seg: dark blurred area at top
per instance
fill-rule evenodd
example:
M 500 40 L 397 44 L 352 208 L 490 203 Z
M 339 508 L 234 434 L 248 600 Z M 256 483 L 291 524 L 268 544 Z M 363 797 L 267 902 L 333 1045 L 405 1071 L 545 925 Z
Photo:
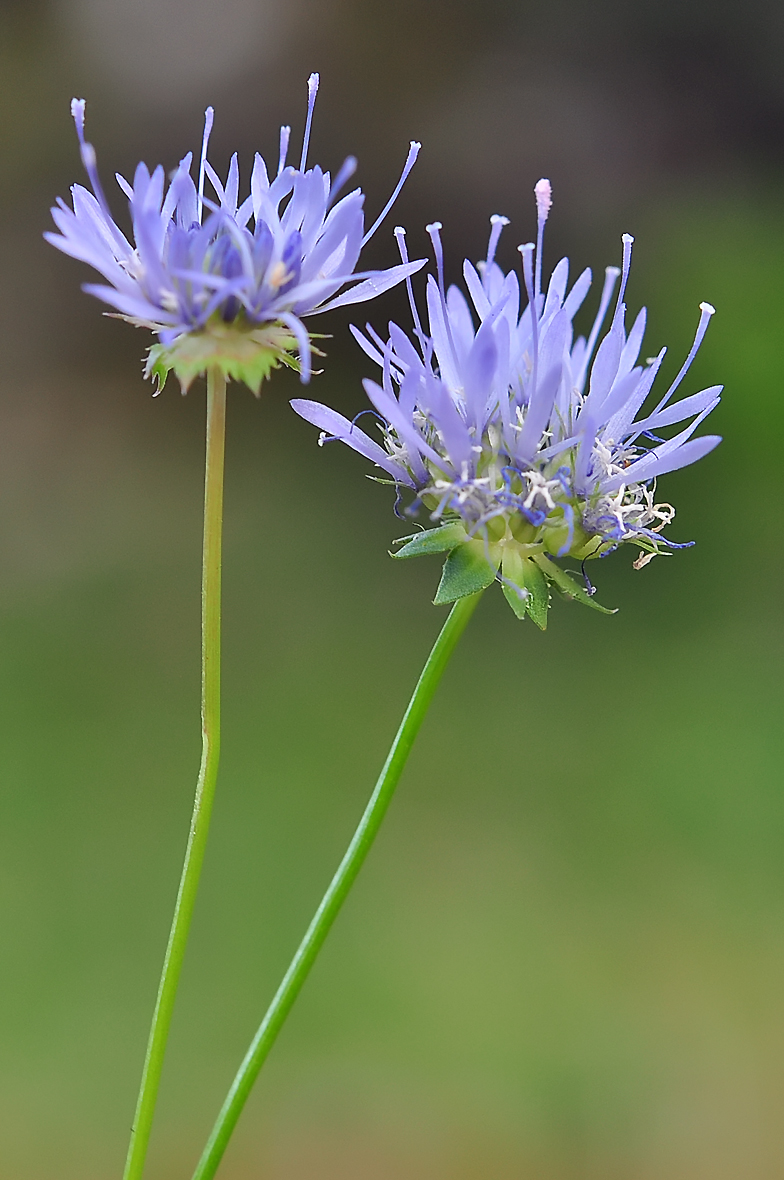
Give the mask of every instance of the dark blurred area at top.
M 392 224 L 406 224 L 412 256 L 429 252 L 423 225 L 436 218 L 443 222 L 447 261 L 454 275 L 461 256 L 482 256 L 490 213 L 503 212 L 513 219 L 500 260 L 514 267 L 514 245 L 529 238 L 535 221 L 531 187 L 542 174 L 553 180 L 556 206 L 548 231 L 550 258 L 568 251 L 576 265 L 615 262 L 620 231 L 637 229 L 644 213 L 679 200 L 729 195 L 741 202 L 778 180 L 784 143 L 784 7 L 768 2 L 706 4 L 705 0 L 511 2 L 507 0 L 400 0 L 394 5 L 348 0 L 56 0 L 2 0 L 0 7 L 0 261 L 5 274 L 0 306 L 0 330 L 7 366 L 29 361 L 32 336 L 39 366 L 127 362 L 141 351 L 139 335 L 110 328 L 92 301 L 75 293 L 88 270 L 55 254 L 41 240 L 53 198 L 83 178 L 67 104 L 73 94 L 87 99 L 87 126 L 112 205 L 123 224 L 124 203 L 111 179 L 113 171 L 131 173 L 139 159 L 173 168 L 186 151 L 199 149 L 204 105 L 217 107 L 211 157 L 221 172 L 236 149 L 246 183 L 254 150 L 276 158 L 277 126 L 292 123 L 294 146 L 300 142 L 308 72 L 322 73 L 310 158 L 335 171 L 347 153 L 356 153 L 371 220 L 395 182 L 410 138 L 423 139 L 423 152 L 395 212 L 365 254 L 367 267 L 393 261 Z M 333 321 L 337 349 L 346 335 Z M 398 307 L 394 294 L 383 315 Z
M 459 208 L 527 178 L 546 164 L 602 201 L 622 201 L 627 193 L 687 176 L 720 174 L 741 164 L 757 173 L 779 168 L 784 139 L 784 8 L 768 1 L 705 4 L 702 0 L 624 2 L 559 0 L 535 4 L 496 0 L 398 0 L 394 5 L 348 0 L 225 0 L 220 4 L 198 0 L 3 0 L 2 140 L 5 195 L 18 191 L 31 170 L 57 169 L 73 147 L 60 136 L 71 88 L 80 84 L 90 102 L 94 139 L 116 138 L 121 155 L 171 156 L 196 134 L 201 108 L 210 101 L 218 107 L 217 143 L 247 153 L 273 142 L 277 123 L 293 121 L 303 104 L 304 82 L 310 68 L 320 69 L 324 81 L 315 148 L 338 154 L 355 145 L 370 176 L 387 171 L 412 134 L 428 139 L 423 170 L 432 184 L 443 167 L 453 185 L 440 199 Z
M 394 182 L 411 137 L 424 141 L 419 164 L 391 220 L 373 244 L 366 263 L 390 262 L 394 221 L 408 226 L 412 253 L 426 249 L 424 223 L 438 217 L 445 225 L 445 247 L 453 262 L 483 252 L 488 215 L 502 211 L 513 219 L 507 250 L 530 236 L 534 220 L 530 188 L 541 174 L 553 179 L 557 215 L 552 218 L 550 247 L 574 252 L 578 230 L 589 249 L 613 243 L 640 210 L 671 200 L 678 189 L 735 192 L 743 200 L 778 179 L 784 145 L 784 7 L 764 0 L 742 4 L 676 0 L 521 3 L 510 0 L 399 0 L 395 5 L 348 0 L 58 0 L 3 0 L 0 9 L 0 195 L 3 207 L 2 251 L 6 277 L 2 324 L 17 339 L 31 308 L 63 325 L 48 338 L 50 351 L 78 323 L 86 330 L 97 309 L 81 298 L 63 314 L 63 298 L 75 289 L 76 268 L 44 247 L 38 234 L 49 224 L 48 205 L 82 175 L 67 104 L 74 93 L 88 99 L 88 128 L 116 212 L 123 203 L 110 178 L 115 170 L 129 173 L 139 159 L 172 167 L 187 149 L 198 149 L 204 105 L 217 107 L 211 154 L 220 172 L 237 149 L 246 179 L 253 150 L 275 156 L 279 123 L 292 123 L 294 145 L 301 133 L 307 75 L 316 68 L 322 78 L 310 158 L 334 171 L 347 153 L 357 154 L 369 213 L 374 215 Z

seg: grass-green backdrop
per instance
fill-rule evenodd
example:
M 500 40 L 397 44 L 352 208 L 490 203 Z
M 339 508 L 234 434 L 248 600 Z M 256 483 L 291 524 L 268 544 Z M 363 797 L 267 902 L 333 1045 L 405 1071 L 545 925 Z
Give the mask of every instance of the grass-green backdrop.
M 40 241 L 52 199 L 80 174 L 67 100 L 83 94 L 105 182 L 141 158 L 170 167 L 199 142 L 201 110 L 216 105 L 213 157 L 221 172 L 236 147 L 245 177 L 252 149 L 274 154 L 279 122 L 291 122 L 299 144 L 307 74 L 322 71 L 312 157 L 330 168 L 355 151 L 371 215 L 383 205 L 411 137 L 423 140 L 422 155 L 396 209 L 414 256 L 426 247 L 425 222 L 442 219 L 449 274 L 483 251 L 489 213 L 513 217 L 500 251 L 507 267 L 533 228 L 532 184 L 546 174 L 555 188 L 545 258 L 568 250 L 577 268 L 618 262 L 621 231 L 637 235 L 628 302 L 651 307 L 647 354 L 668 343 L 670 376 L 689 347 L 702 299 L 718 310 L 685 391 L 725 381 L 725 400 L 704 429 L 724 433 L 724 444 L 695 468 L 663 479 L 660 492 L 679 509 L 670 534 L 698 545 L 634 573 L 629 550 L 591 567 L 603 602 L 621 609 L 612 619 L 557 601 L 547 635 L 515 621 L 496 588 L 487 594 L 439 691 L 377 845 L 269 1061 L 220 1174 L 230 1180 L 778 1180 L 784 1173 L 784 812 L 782 782 L 782 382 L 779 346 L 784 309 L 784 100 L 780 9 L 761 0 L 709 6 L 697 0 L 426 0 L 220 0 L 5 0 L 0 6 L 0 1180 L 118 1180 L 182 854 L 199 754 L 199 582 L 204 390 L 152 398 L 138 376 L 144 335 L 100 318 L 98 305 L 77 291 L 87 273 Z M 153 1137 L 148 1180 L 187 1180 L 232 1074 L 356 822 L 443 613 L 430 605 L 439 562 L 391 562 L 386 550 L 406 528 L 358 455 L 327 445 L 285 405 L 300 387 L 284 375 L 259 400 L 231 390 L 226 511 L 224 756 L 213 831 Z M 362 408 L 365 367 L 337 316 L 317 326 L 335 335 L 312 393 L 352 414 Z M 394 292 L 368 309 L 377 328 L 406 305 Z M 388 266 L 393 244 L 384 230 L 366 262 Z
M 686 195 L 642 224 L 629 302 L 651 304 L 649 353 L 670 342 L 670 373 L 680 364 L 704 297 L 719 308 L 687 390 L 723 380 L 728 388 L 715 422 L 726 442 L 695 469 L 666 477 L 661 489 L 679 508 L 671 534 L 698 545 L 633 573 L 629 550 L 591 567 L 603 603 L 622 608 L 613 619 L 557 602 L 546 635 L 515 620 L 498 592 L 488 592 L 447 674 L 378 843 L 250 1102 L 222 1175 L 238 1180 L 772 1180 L 784 1170 L 784 799 L 782 789 L 782 379 L 778 345 L 784 308 L 784 220 L 774 196 L 709 206 Z M 151 400 L 132 370 L 67 367 L 57 381 L 12 356 L 3 394 L 0 633 L 0 1038 L 1 1180 L 98 1180 L 119 1174 L 183 846 L 199 752 L 198 659 L 202 390 Z M 244 389 L 231 390 L 226 501 L 224 752 L 211 844 L 172 1037 L 150 1167 L 150 1180 L 186 1177 L 256 1023 L 350 835 L 443 613 L 431 606 L 438 561 L 392 563 L 386 549 L 406 528 L 392 517 L 390 492 L 367 481 L 364 461 L 340 446 L 317 448 L 316 433 L 287 409 L 297 382 L 277 377 L 257 403 Z M 313 394 L 361 409 L 360 367 L 339 346 Z

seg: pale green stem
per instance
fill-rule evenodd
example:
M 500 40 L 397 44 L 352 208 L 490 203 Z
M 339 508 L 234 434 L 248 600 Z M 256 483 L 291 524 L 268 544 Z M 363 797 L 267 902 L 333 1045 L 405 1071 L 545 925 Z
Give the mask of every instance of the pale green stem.
M 143 1173 L 170 1025 L 206 846 L 218 767 L 220 744 L 220 640 L 222 523 L 226 393 L 226 379 L 218 369 L 210 369 L 207 379 L 207 411 L 202 585 L 202 755 L 185 858 L 154 1010 L 123 1180 L 140 1180 Z
M 455 646 L 478 603 L 480 594 L 474 594 L 455 603 L 427 660 L 369 802 L 349 846 L 256 1034 L 234 1080 L 193 1176 L 193 1180 L 212 1180 L 257 1076 L 300 990 L 376 836 L 429 705 Z

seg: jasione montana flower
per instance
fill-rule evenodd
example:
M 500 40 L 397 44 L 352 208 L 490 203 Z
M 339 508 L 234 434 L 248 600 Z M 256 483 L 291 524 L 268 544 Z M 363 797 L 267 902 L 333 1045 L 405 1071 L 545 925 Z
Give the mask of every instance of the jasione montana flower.
M 643 411 L 666 350 L 638 364 L 646 319 L 643 308 L 627 334 L 625 297 L 633 238 L 624 234 L 622 268 L 608 267 L 597 312 L 588 337 L 573 338 L 573 320 L 590 290 L 591 272 L 585 269 L 568 292 L 568 259 L 558 262 L 545 293 L 541 289 L 543 228 L 552 202 L 549 181 L 537 183 L 538 241 L 520 247 L 527 304 L 520 315 L 520 287 L 515 273 L 504 274 L 493 258 L 506 218 L 493 216 L 487 258 L 476 267 L 466 260 L 463 272 L 469 299 L 454 285 L 445 291 L 439 223 L 428 227 L 436 256 L 438 279 L 428 278 L 426 296 L 428 328 L 425 332 L 407 280 L 414 324 L 413 340 L 392 322 L 386 343 L 368 326 L 366 336 L 354 330 L 357 341 L 382 370 L 381 382 L 363 382 L 378 419 L 380 442 L 328 407 L 299 398 L 291 403 L 298 413 L 322 430 L 320 442 L 339 438 L 389 474 L 400 492 L 410 491 L 409 515 L 424 505 L 436 526 L 407 539 L 397 557 L 448 552 L 436 603 L 451 602 L 499 580 L 515 613 L 545 627 L 551 588 L 595 607 L 592 586 L 574 580 L 554 559 L 602 557 L 625 542 L 640 547 L 636 568 L 675 545 L 661 534 L 674 517 L 673 506 L 656 501 L 656 478 L 696 461 L 718 444 L 718 436 L 691 437 L 719 400 L 721 385 L 672 401 L 697 352 L 714 309 L 704 302 L 694 343 L 678 375 L 652 408 Z M 619 276 L 620 286 L 607 332 L 597 347 Z M 665 441 L 658 432 L 683 421 L 689 424 Z M 402 257 L 407 260 L 402 230 L 396 230 Z
M 140 162 L 132 185 L 117 174 L 118 184 L 127 198 L 133 232 L 131 242 L 112 217 L 98 174 L 94 149 L 84 136 L 84 99 L 71 102 L 83 161 L 93 192 L 75 184 L 72 189 L 73 210 L 61 199 L 51 213 L 60 232 L 44 235 L 54 246 L 100 271 L 109 285 L 86 284 L 84 289 L 114 307 L 122 318 L 157 333 L 160 343 L 151 348 L 144 375 L 157 377 L 159 390 L 173 368 L 185 391 L 195 376 L 217 363 L 229 377 L 246 382 L 256 393 L 269 370 L 281 362 L 300 368 L 303 381 L 310 379 L 311 341 L 302 320 L 309 315 L 373 298 L 420 268 L 425 260 L 378 271 L 355 272 L 361 249 L 386 217 L 415 161 L 420 144 L 412 143 L 400 180 L 391 197 L 369 231 L 364 231 L 363 194 L 358 188 L 337 201 L 337 195 L 356 169 L 356 160 L 349 156 L 333 181 L 319 166 L 306 167 L 318 75 L 313 73 L 308 82 L 308 109 L 299 167 L 287 165 L 290 127 L 281 127 L 277 171 L 271 179 L 263 157 L 256 153 L 248 196 L 240 202 L 237 154 L 233 155 L 225 185 L 206 158 L 214 111 L 207 108 L 197 183 L 191 178 L 192 152 L 184 157 L 165 191 L 164 169 L 159 165 L 152 173 Z M 209 180 L 217 199 L 211 200 L 204 195 L 205 178 Z M 348 281 L 356 284 L 339 294 Z

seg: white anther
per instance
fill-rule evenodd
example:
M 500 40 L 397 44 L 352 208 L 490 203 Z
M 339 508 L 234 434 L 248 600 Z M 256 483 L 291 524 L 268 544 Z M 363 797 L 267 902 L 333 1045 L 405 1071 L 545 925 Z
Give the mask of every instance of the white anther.
M 83 130 L 85 117 L 86 100 L 82 99 L 72 98 L 71 103 L 70 110 L 80 136 Z
M 536 199 L 538 220 L 546 221 L 552 206 L 552 188 L 549 180 L 545 178 L 541 178 L 534 187 L 534 191 Z

